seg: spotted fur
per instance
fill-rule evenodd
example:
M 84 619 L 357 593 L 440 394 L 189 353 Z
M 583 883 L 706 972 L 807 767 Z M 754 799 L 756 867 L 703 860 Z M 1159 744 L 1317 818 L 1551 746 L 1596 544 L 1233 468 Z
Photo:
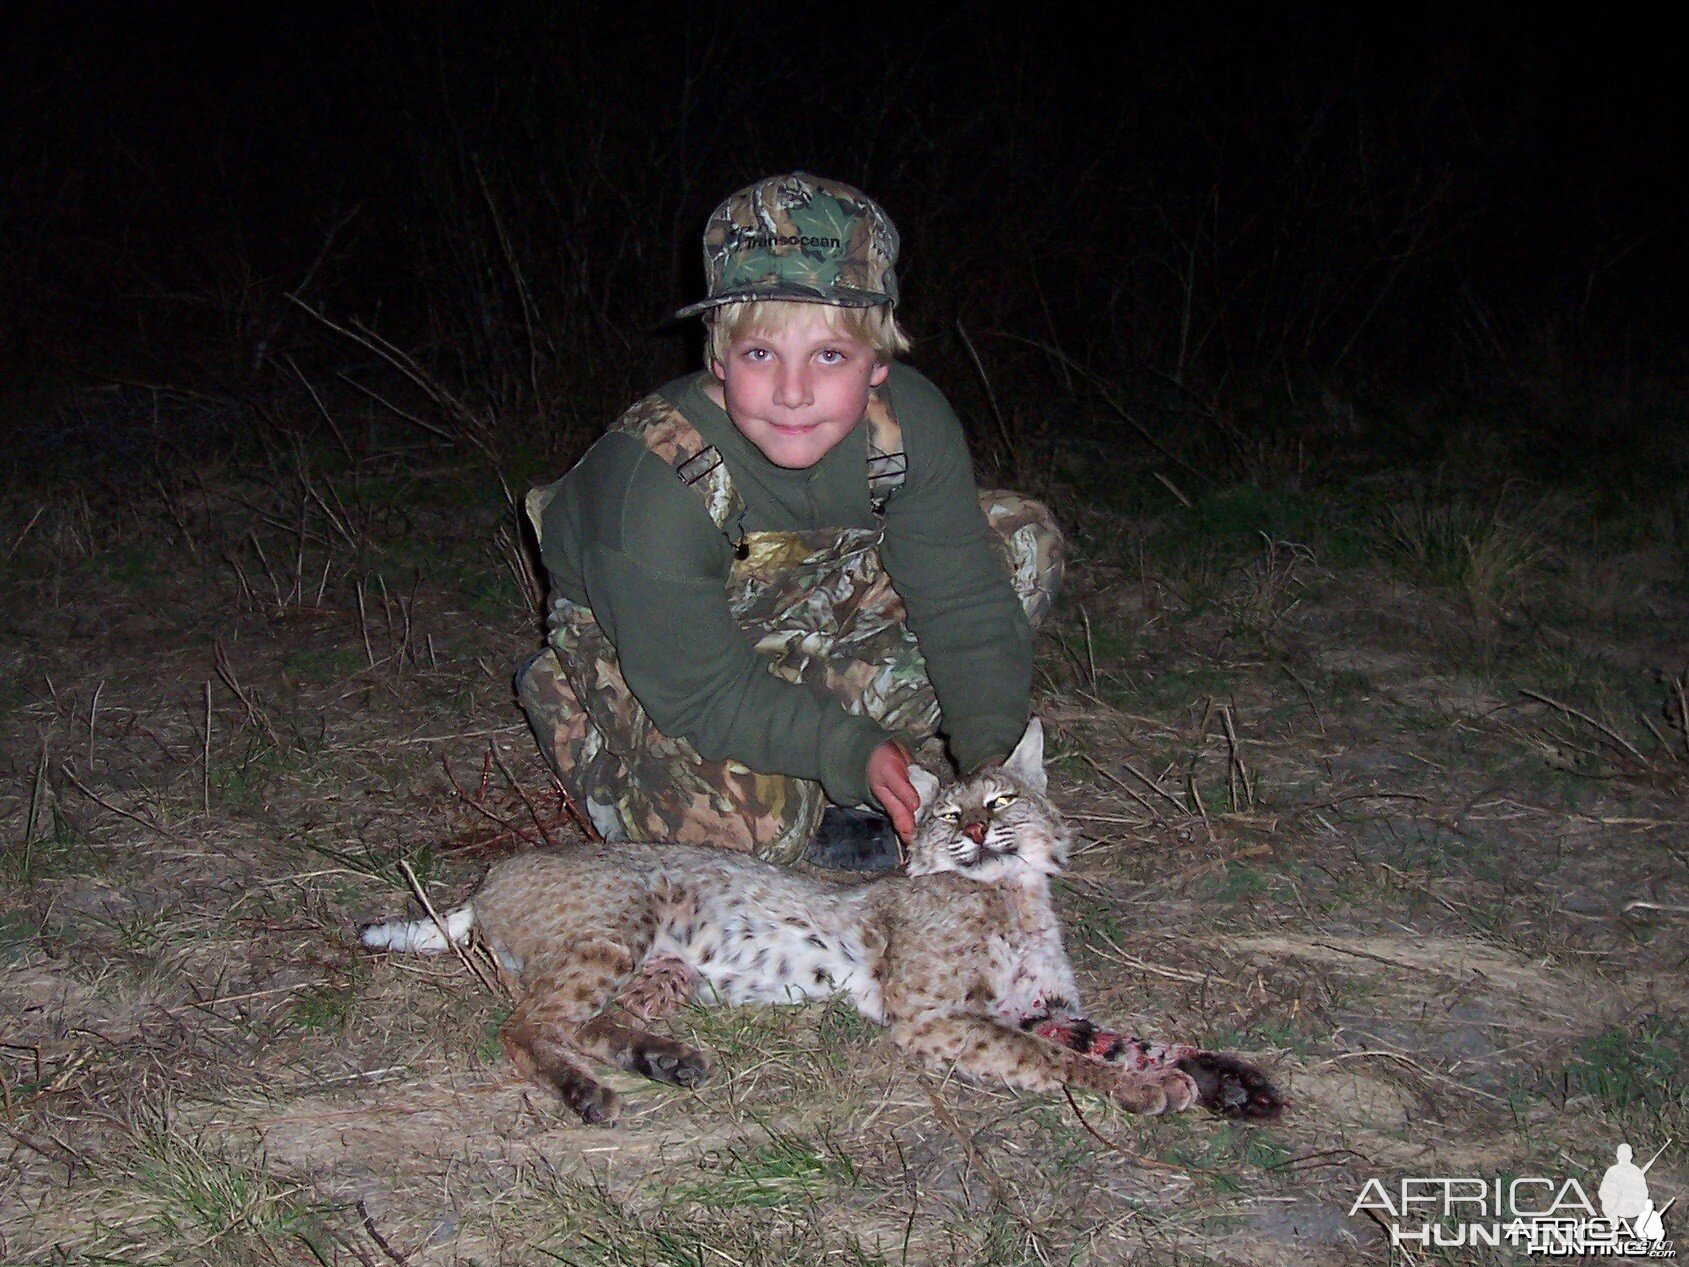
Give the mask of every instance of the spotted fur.
M 1274 1116 L 1284 1102 L 1263 1073 L 1236 1057 L 1147 1041 L 1099 1027 L 1086 1018 L 1050 899 L 1049 882 L 1068 861 L 1069 830 L 1046 796 L 1041 727 L 1035 719 L 1008 762 L 946 787 L 922 770 L 910 771 L 922 799 L 906 874 L 853 885 L 804 875 L 741 854 L 677 845 L 616 844 L 527 853 L 495 865 L 469 904 L 443 917 L 452 941 L 462 942 L 473 927 L 525 992 L 501 1033 L 506 1050 L 525 1075 L 554 1087 L 587 1122 L 614 1121 L 617 1097 L 591 1074 L 589 1058 L 680 1085 L 695 1085 L 708 1073 L 703 1054 L 630 1022 L 657 1017 L 691 999 L 731 1004 L 792 1003 L 843 996 L 867 1018 L 887 1026 L 894 1042 L 932 1067 L 1039 1092 L 1082 1085 L 1135 1112 L 1180 1111 L 1196 1103 L 1240 1119 Z M 373 925 L 361 934 L 366 947 L 439 953 L 448 940 L 430 920 Z

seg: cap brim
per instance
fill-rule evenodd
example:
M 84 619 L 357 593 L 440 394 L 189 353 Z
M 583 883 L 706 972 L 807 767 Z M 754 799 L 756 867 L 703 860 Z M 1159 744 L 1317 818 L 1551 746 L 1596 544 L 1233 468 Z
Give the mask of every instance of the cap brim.
M 847 307 L 871 307 L 895 302 L 890 295 L 843 286 L 831 288 L 827 291 L 788 284 L 774 284 L 740 288 L 684 307 L 674 314 L 674 319 L 688 318 L 731 303 L 774 300 L 815 303 Z

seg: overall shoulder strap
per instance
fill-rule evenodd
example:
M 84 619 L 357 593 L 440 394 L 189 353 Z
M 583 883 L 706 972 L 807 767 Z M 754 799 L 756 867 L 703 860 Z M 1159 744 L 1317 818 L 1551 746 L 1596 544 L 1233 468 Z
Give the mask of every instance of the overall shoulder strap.
M 867 475 L 871 508 L 876 516 L 882 515 L 891 496 L 905 481 L 907 474 L 907 460 L 902 441 L 902 429 L 893 412 L 888 398 L 877 388 L 870 392 L 866 413 L 868 424 L 867 449 Z
M 743 503 L 733 487 L 727 466 L 716 448 L 707 444 L 695 426 L 673 402 L 656 393 L 632 406 L 617 423 L 615 428 L 638 438 L 648 450 L 673 468 L 678 478 L 701 499 L 714 525 L 734 542 L 743 534 L 739 524 L 744 512 Z

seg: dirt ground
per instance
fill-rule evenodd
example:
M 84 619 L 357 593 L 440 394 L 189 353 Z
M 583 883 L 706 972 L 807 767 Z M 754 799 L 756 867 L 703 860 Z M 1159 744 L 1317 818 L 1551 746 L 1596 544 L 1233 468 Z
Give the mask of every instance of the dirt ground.
M 353 944 L 359 920 L 416 909 L 412 879 L 441 907 L 467 893 L 489 858 L 572 834 L 510 695 L 512 671 L 538 643 L 500 501 L 472 456 L 354 436 L 337 447 L 264 433 L 233 458 L 205 459 L 190 438 L 65 481 L 14 471 L 0 508 L 0 1257 L 7 1263 L 293 1262 L 454 1264 L 1363 1263 L 1390 1257 L 1379 1219 L 1349 1210 L 1369 1177 L 1576 1177 L 1591 1193 L 1621 1140 L 1633 1144 L 1662 1205 L 1689 1180 L 1688 755 L 1681 708 L 1689 653 L 1689 502 L 1441 486 L 1411 477 L 1215 483 L 1149 495 L 1097 483 L 1082 452 L 1041 481 L 1073 535 L 1068 595 L 1041 640 L 1035 704 L 1051 731 L 1052 791 L 1086 839 L 1057 900 L 1092 1013 L 1141 1031 L 1248 1053 L 1273 1070 L 1295 1102 L 1282 1122 L 1248 1129 L 1200 1115 L 1137 1121 L 1090 1099 L 1015 1095 L 924 1075 L 846 1007 L 686 1012 L 672 1027 L 716 1056 L 715 1077 L 693 1092 L 615 1076 L 628 1104 L 615 1129 L 590 1129 L 511 1073 L 494 1037 L 507 1005 L 452 959 L 370 957 Z M 1505 1252 L 1411 1248 L 1400 1262 L 1501 1262 Z M 127 398 L 91 405 L 89 446 L 117 433 Z M 1667 1213 L 1667 1233 L 1689 1242 L 1689 1215 Z

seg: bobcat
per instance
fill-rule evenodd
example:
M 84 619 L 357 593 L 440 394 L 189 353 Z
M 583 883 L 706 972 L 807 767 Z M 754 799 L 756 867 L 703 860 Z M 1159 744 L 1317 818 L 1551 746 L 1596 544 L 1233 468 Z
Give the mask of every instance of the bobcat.
M 733 1004 L 798 1002 L 844 994 L 865 1017 L 889 1027 L 892 1041 L 931 1067 L 1039 1092 L 1077 1084 L 1136 1112 L 1182 1111 L 1194 1103 L 1235 1118 L 1272 1118 L 1285 1103 L 1263 1072 L 1235 1056 L 1155 1043 L 1098 1027 L 1085 1017 L 1050 899 L 1049 883 L 1066 863 L 1070 831 L 1046 796 L 1042 727 L 1035 717 L 1009 760 L 947 787 L 919 767 L 909 770 L 922 802 L 905 874 L 852 885 L 795 873 L 743 854 L 675 845 L 621 844 L 529 852 L 496 864 L 470 902 L 441 919 L 385 923 L 363 929 L 361 942 L 371 948 L 439 954 L 477 928 L 503 968 L 520 976 L 525 995 L 502 1029 L 504 1049 L 525 1076 L 553 1088 L 588 1123 L 611 1123 L 618 1112 L 617 1096 L 591 1073 L 586 1057 L 686 1087 L 704 1080 L 708 1066 L 701 1052 L 629 1022 L 659 1016 L 698 996 Z

